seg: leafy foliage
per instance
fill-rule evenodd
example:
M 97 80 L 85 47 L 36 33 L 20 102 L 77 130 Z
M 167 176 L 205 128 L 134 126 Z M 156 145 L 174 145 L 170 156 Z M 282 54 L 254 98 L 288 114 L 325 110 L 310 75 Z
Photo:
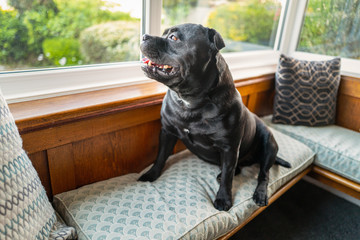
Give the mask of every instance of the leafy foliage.
M 74 1 L 64 0 L 8 0 L 9 4 L 16 10 L 9 10 L 5 11 L 0 8 L 0 43 L 2 47 L 0 51 L 0 64 L 5 64 L 13 66 L 21 63 L 33 66 L 47 65 L 50 63 L 56 65 L 76 65 L 82 63 L 83 56 L 81 56 L 79 39 L 82 31 L 92 26 L 110 21 L 121 20 L 135 22 L 140 22 L 133 18 L 127 13 L 110 11 L 115 3 L 111 3 L 100 0 L 78 0 Z M 131 41 L 138 41 L 140 33 L 132 38 L 134 39 L 124 38 L 126 34 L 120 38 Z M 123 59 L 125 53 L 121 53 L 120 59 Z M 139 25 L 133 26 L 139 31 Z M 111 53 L 112 57 L 116 53 Z M 41 56 L 45 55 L 45 59 Z
M 115 21 L 113 22 L 109 22 L 92 26 L 84 30 L 80 35 L 81 51 L 87 63 L 112 62 L 139 60 L 139 34 L 140 36 L 139 27 L 139 22 Z
M 52 38 L 54 39 L 47 39 L 42 43 L 44 51 L 46 57 L 51 60 L 54 65 L 59 66 L 65 66 L 81 64 L 82 62 L 80 53 L 79 48 L 79 41 L 76 39 Z
M 112 12 L 106 8 L 105 2 L 101 0 L 78 0 L 74 1 L 64 0 L 55 0 L 59 9 L 59 13 L 51 19 L 49 20 L 48 25 L 52 36 L 56 37 L 73 38 L 79 38 L 81 31 L 93 25 L 109 21 L 122 20 L 134 20 L 128 13 L 116 12 Z
M 198 1 L 199 0 L 163 0 L 163 8 L 165 12 L 166 18 L 165 16 L 166 21 L 165 25 L 172 26 L 176 24 L 177 24 L 187 17 L 189 14 L 191 9 L 197 5 Z
M 35 8 L 39 6 L 41 6 L 53 11 L 57 12 L 57 8 L 55 2 L 52 0 L 8 0 L 9 4 L 19 11 L 20 14 L 22 14 L 26 11 L 31 11 Z
M 49 10 L 44 6 L 37 6 L 30 11 L 25 11 L 22 15 L 21 19 L 22 23 L 26 26 L 28 34 L 28 38 L 27 43 L 29 52 L 33 53 L 33 55 L 37 55 L 42 53 L 42 43 L 46 38 L 51 37 L 47 23 L 55 14 L 53 10 Z
M 360 0 L 339 0 L 335 1 L 317 0 L 310 0 L 308 6 L 304 23 L 299 43 L 298 50 L 303 51 L 336 56 L 338 55 L 348 57 L 360 59 L 360 29 L 359 24 Z
M 24 24 L 19 20 L 19 16 L 16 11 L 4 11 L 0 9 L 0 47 L 1 45 L 0 54 L 0 63 L 6 63 L 8 64 L 22 60 L 27 54 L 27 49 L 23 47 L 27 45 L 27 30 Z
M 260 5 L 258 0 L 252 0 L 252 1 L 228 3 L 220 6 L 210 13 L 207 25 L 215 29 L 220 32 L 223 38 L 235 41 L 241 41 L 263 45 L 268 46 L 272 45 L 271 39 L 274 39 L 275 34 L 271 31 L 277 27 L 272 25 L 278 22 L 273 20 L 278 17 L 277 7 L 274 3 L 267 1 Z

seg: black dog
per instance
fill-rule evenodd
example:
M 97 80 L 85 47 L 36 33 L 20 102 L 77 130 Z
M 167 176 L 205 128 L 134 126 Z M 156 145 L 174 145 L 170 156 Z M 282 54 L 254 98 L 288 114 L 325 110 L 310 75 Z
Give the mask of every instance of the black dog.
M 220 185 L 214 204 L 218 210 L 228 210 L 232 205 L 232 183 L 234 175 L 240 172 L 241 167 L 255 163 L 260 163 L 260 171 L 258 177 L 258 185 L 252 198 L 258 206 L 268 205 L 267 189 L 269 170 L 275 162 L 286 167 L 290 167 L 289 163 L 276 157 L 278 149 L 277 144 L 272 134 L 262 122 L 243 105 L 241 96 L 234 85 L 233 79 L 226 63 L 219 51 L 225 46 L 223 39 L 215 30 L 192 24 L 184 24 L 167 29 L 161 38 L 144 34 L 141 50 L 146 57 L 142 69 L 148 77 L 156 80 L 170 87 L 164 98 L 161 113 L 161 122 L 160 145 L 157 158 L 151 169 L 140 177 L 139 181 L 154 181 L 159 177 L 167 159 L 171 153 L 178 139 L 181 139 L 189 150 L 203 160 L 220 166 L 221 172 L 218 177 Z

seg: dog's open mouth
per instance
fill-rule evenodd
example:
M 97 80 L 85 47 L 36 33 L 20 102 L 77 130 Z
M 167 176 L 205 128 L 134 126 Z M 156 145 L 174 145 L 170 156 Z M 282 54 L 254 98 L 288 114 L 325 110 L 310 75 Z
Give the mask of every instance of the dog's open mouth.
M 176 73 L 177 72 L 177 68 L 169 65 L 156 64 L 158 63 L 153 62 L 149 59 L 146 57 L 145 56 L 142 60 L 143 63 L 147 65 L 147 67 L 153 71 L 154 73 L 158 71 L 159 72 L 165 73 L 169 75 L 172 75 Z

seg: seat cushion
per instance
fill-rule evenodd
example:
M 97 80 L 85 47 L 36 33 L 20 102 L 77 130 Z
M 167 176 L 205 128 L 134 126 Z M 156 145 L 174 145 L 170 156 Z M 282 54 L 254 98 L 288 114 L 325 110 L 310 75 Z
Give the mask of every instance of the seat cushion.
M 219 187 L 216 178 L 220 171 L 219 167 L 205 162 L 201 160 L 187 150 L 171 156 L 168 160 L 161 176 L 155 182 L 138 182 L 137 180 L 141 174 L 133 173 L 85 186 L 78 189 L 59 194 L 54 197 L 54 206 L 68 224 L 77 228 L 79 239 L 210 239 L 216 239 L 234 228 L 250 216 L 258 207 L 251 199 L 256 186 L 259 167 L 255 165 L 243 168 L 242 173 L 234 177 L 233 190 L 233 206 L 228 212 L 216 210 L 212 205 Z M 273 166 L 270 171 L 269 196 L 312 163 L 314 153 L 303 144 L 277 131 L 273 130 L 275 137 L 280 147 L 279 156 L 291 162 L 293 168 L 289 169 L 278 166 Z
M 314 164 L 331 171 L 360 184 L 360 146 L 359 148 L 360 140 L 360 133 L 339 126 L 333 125 L 318 127 L 294 126 L 279 124 L 275 124 L 271 122 L 271 116 L 268 116 L 263 118 L 263 119 L 267 125 L 280 131 L 304 143 L 312 149 L 316 154 Z
M 66 232 L 63 225 L 57 224 L 57 218 L 54 210 L 47 197 L 44 187 L 43 187 L 36 171 L 27 155 L 22 147 L 22 140 L 19 134 L 16 124 L 5 100 L 0 91 L 0 190 L 0 239 L 74 239 L 70 237 L 76 237 L 73 227 L 66 227 Z M 72 235 L 65 233 L 71 231 Z M 56 230 L 58 234 L 52 232 Z
M 340 58 L 336 58 L 328 61 L 308 61 L 295 59 L 282 54 L 280 57 L 278 67 L 276 74 L 273 122 L 278 123 L 295 125 L 316 126 L 321 126 L 335 123 L 335 117 L 337 94 L 340 81 Z

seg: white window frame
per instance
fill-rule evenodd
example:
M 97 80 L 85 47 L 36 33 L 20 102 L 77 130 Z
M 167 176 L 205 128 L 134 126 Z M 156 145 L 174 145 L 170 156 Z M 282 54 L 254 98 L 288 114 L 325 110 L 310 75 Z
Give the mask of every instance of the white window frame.
M 278 47 L 279 51 L 283 53 L 298 59 L 313 61 L 329 60 L 334 58 L 337 56 L 332 56 L 296 51 L 300 37 L 301 31 L 303 24 L 305 16 L 308 0 L 293 0 L 291 1 L 287 1 L 287 14 L 284 14 L 285 19 L 283 27 L 284 28 L 281 41 L 278 41 L 279 45 Z M 341 74 L 349 76 L 360 77 L 360 60 L 353 59 L 341 57 Z M 286 7 L 283 8 L 286 9 Z
M 149 82 L 154 81 L 145 77 L 140 68 L 140 62 L 125 62 L 119 63 L 101 64 L 59 68 L 36 70 L 27 70 L 11 72 L 0 72 L 0 86 L 5 98 L 9 103 L 25 101 L 82 92 Z M 233 75 L 234 79 L 238 79 L 262 75 L 275 72 L 280 52 L 293 56 L 310 58 L 315 56 L 305 53 L 299 53 L 295 51 L 300 33 L 306 8 L 307 0 L 286 0 L 281 13 L 275 43 L 274 50 L 254 51 L 223 54 Z M 161 20 L 162 0 L 143 0 L 143 6 L 142 29 L 141 34 L 146 33 L 153 35 L 161 35 Z M 356 76 L 360 76 L 360 68 L 355 66 L 359 66 L 359 61 L 348 59 L 342 59 L 342 69 L 347 69 L 341 73 Z M 349 64 L 350 67 L 345 67 Z

